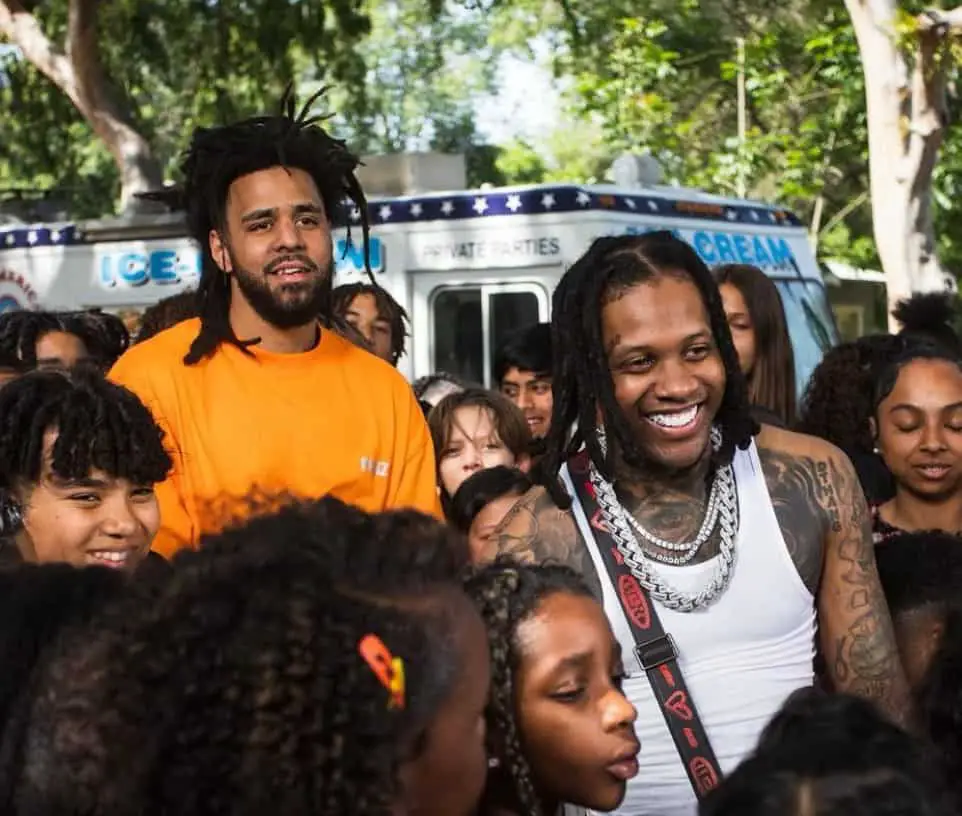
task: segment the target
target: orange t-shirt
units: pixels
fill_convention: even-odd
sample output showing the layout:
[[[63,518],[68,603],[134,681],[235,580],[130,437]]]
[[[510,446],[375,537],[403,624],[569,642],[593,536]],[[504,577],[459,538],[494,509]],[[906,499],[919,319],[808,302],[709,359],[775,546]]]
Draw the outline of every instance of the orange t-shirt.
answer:
[[[228,519],[247,515],[249,495],[286,494],[309,499],[329,494],[370,511],[407,507],[439,515],[434,456],[428,429],[410,386],[393,367],[326,330],[315,348],[304,353],[278,354],[251,347],[249,356],[231,344],[221,344],[213,356],[189,367],[182,360],[199,331],[200,321],[193,318],[131,348],[113,367],[110,378],[134,391],[151,410],[165,432],[175,467],[168,479],[157,488],[162,524],[153,549],[168,557],[181,548],[197,546],[201,534],[216,531]]]

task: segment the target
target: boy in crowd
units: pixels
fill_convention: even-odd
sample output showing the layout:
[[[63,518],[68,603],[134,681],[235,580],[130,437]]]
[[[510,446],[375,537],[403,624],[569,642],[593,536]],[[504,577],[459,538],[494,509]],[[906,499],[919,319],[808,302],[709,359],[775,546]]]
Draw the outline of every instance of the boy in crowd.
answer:
[[[549,432],[553,402],[551,374],[552,363],[551,328],[550,323],[540,323],[519,330],[508,337],[496,354],[494,366],[494,376],[498,389],[522,411],[533,439],[542,440]]]

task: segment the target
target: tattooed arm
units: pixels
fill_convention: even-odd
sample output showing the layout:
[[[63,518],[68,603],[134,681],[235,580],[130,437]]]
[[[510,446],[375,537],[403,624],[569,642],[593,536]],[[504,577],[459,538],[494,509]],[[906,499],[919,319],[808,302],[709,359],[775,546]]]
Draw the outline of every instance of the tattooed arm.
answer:
[[[913,719],[912,704],[908,686],[899,657],[890,616],[877,571],[868,508],[854,469],[845,455],[826,444],[827,455],[816,458],[817,478],[821,489],[820,502],[826,520],[825,559],[818,601],[820,633],[828,671],[836,690],[851,693],[876,702],[893,720],[904,727],[910,726]]]
[[[492,539],[491,549],[482,556],[483,560],[490,560],[499,555],[510,555],[526,563],[552,562],[565,564],[581,574],[597,597],[601,599],[601,585],[588,552],[582,541],[571,512],[559,509],[543,487],[537,485],[521,498],[505,518]]]

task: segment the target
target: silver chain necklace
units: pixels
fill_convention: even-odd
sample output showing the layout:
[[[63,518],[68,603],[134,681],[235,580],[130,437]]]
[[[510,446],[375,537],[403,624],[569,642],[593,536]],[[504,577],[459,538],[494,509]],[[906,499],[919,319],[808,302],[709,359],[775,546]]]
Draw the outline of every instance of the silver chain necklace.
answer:
[[[718,485],[717,514],[720,524],[720,552],[717,566],[710,581],[701,591],[694,595],[677,590],[656,573],[651,562],[659,558],[645,551],[632,531],[629,519],[635,521],[626,511],[618,499],[612,484],[602,477],[592,462],[589,475],[604,519],[622,557],[635,577],[652,597],[668,608],[680,612],[689,612],[708,607],[721,595],[730,583],[734,561],[739,518],[737,493],[732,464],[717,473],[712,489],[712,495]],[[701,544],[688,554],[692,544],[684,544],[685,556],[662,556],[663,560],[671,557],[674,564],[681,565],[691,560]],[[657,546],[662,539],[652,535],[636,522],[634,526],[649,541]],[[717,449],[721,442],[720,430],[712,427],[712,445]],[[604,432],[599,430],[598,439],[603,453],[607,448]],[[680,545],[674,544],[667,549],[677,550]],[[708,532],[709,537],[714,527],[713,523]]]

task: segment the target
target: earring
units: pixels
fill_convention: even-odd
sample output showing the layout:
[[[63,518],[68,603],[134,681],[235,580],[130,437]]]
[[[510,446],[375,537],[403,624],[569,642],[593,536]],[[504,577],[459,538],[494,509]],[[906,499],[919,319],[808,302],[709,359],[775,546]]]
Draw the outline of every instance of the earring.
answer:
[[[19,531],[23,524],[23,512],[19,503],[8,497],[0,501],[0,537],[8,537],[13,535]]]

